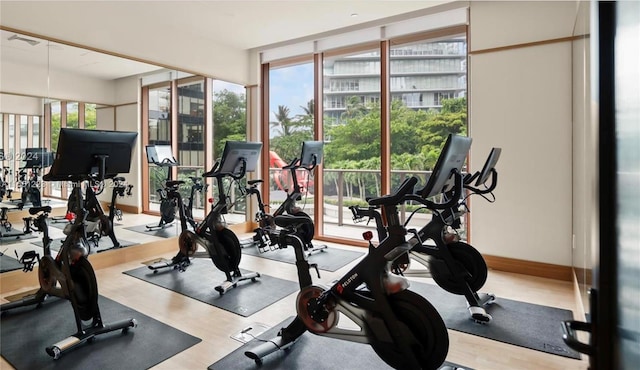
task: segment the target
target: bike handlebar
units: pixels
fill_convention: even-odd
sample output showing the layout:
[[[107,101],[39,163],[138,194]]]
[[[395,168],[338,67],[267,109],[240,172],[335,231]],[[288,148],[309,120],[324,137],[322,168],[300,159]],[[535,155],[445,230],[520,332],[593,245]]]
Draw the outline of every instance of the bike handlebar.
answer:
[[[297,163],[298,163],[299,159],[298,158],[294,158],[289,164],[281,168],[284,169],[296,169],[299,167]]]
[[[414,186],[417,184],[418,180],[416,177],[412,176],[412,177],[405,179],[398,189],[395,194],[386,195],[381,197],[369,199],[369,204],[373,206],[380,205],[393,205],[398,204],[404,201],[404,197],[409,194],[413,192]]]

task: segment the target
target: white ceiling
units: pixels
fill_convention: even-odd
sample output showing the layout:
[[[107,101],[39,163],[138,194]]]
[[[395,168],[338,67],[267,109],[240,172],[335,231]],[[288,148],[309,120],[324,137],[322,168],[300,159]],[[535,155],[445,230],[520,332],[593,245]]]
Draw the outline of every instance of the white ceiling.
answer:
[[[122,59],[65,45],[67,43],[148,62],[163,64],[150,54],[144,55],[140,43],[153,44],[158,49],[172,49],[164,40],[175,40],[176,33],[182,42],[196,42],[195,47],[202,47],[201,41],[222,47],[245,50],[283,43],[290,40],[308,38],[345,29],[353,29],[375,24],[407,13],[424,12],[427,8],[453,1],[403,0],[289,0],[281,1],[257,0],[216,1],[212,0],[188,1],[11,1],[1,0],[0,5],[0,24],[4,29],[21,31],[33,39],[38,36],[59,41],[54,43],[42,42],[34,46],[19,40],[8,40],[15,32],[1,32],[1,62],[5,60],[21,63],[38,63],[106,79],[113,79],[156,69],[148,64],[128,62]]]

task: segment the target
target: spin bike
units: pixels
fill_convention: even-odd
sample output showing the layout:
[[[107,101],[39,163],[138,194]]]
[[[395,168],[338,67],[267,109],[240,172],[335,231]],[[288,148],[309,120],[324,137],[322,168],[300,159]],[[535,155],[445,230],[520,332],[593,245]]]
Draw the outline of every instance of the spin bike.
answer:
[[[84,206],[84,202],[80,192],[76,192],[76,205],[75,212],[78,216],[72,226],[71,232],[62,245],[56,256],[52,255],[50,247],[51,243],[48,233],[47,217],[52,207],[32,207],[29,211],[32,216],[38,215],[32,222],[36,229],[43,232],[44,257],[39,258],[38,273],[40,288],[34,295],[18,301],[2,304],[0,310],[3,314],[14,308],[33,305],[40,306],[48,296],[55,296],[68,300],[71,304],[74,314],[77,331],[76,333],[46,348],[46,352],[56,360],[66,352],[86,342],[92,342],[96,336],[118,330],[125,332],[138,324],[131,318],[107,324],[103,323],[98,303],[99,296],[95,273],[87,257],[86,249],[87,241],[85,237],[85,219],[88,212]],[[85,174],[78,173],[82,167],[73,158],[78,155],[76,146],[71,143],[80,136],[67,137],[64,130],[74,130],[62,128],[60,134],[57,154],[64,153],[57,158],[51,171],[43,177],[45,181],[73,181],[77,189],[85,182],[91,178]],[[99,154],[90,161],[99,168],[100,179],[104,177],[107,155]],[[122,143],[132,136],[124,138],[119,135],[112,137]],[[86,136],[87,140],[94,140],[94,136]],[[121,154],[110,153],[117,159]],[[86,327],[84,321],[91,321]],[[134,144],[130,141],[129,148]],[[112,165],[118,167],[124,164]],[[122,132],[117,134],[130,134]]]
[[[9,188],[9,184],[6,180],[9,175],[9,167],[2,166],[0,173],[0,202],[3,201],[5,196],[10,201],[12,197],[12,192],[13,190]],[[5,161],[4,149],[0,149],[0,165]]]
[[[26,148],[24,153],[26,163],[19,171],[18,175],[19,183],[22,189],[20,203],[22,208],[29,203],[34,207],[40,207],[42,203],[40,187],[41,183],[40,175],[40,171],[45,168],[51,166],[52,156],[52,152],[47,152],[46,148]],[[29,174],[28,169],[32,169]]]
[[[449,342],[447,329],[441,316],[428,300],[408,289],[409,283],[406,278],[390,273],[388,267],[396,258],[405,253],[412,247],[404,238],[407,231],[398,218],[397,208],[412,192],[418,178],[412,177],[403,182],[396,193],[378,198],[370,199],[368,204],[381,207],[388,222],[386,238],[376,247],[371,244],[372,232],[366,232],[365,237],[369,242],[368,254],[354,267],[329,288],[313,284],[308,261],[304,252],[304,244],[296,229],[311,222],[307,217],[291,215],[275,216],[275,223],[286,230],[284,237],[295,252],[300,289],[296,301],[297,316],[288,326],[280,330],[277,336],[245,351],[246,356],[261,364],[264,357],[271,353],[291,347],[299,337],[307,331],[322,336],[362,343],[369,344],[383,361],[395,369],[437,369],[444,361],[448,352]],[[340,315],[344,315],[357,325],[357,330],[338,327]]]
[[[189,226],[195,231],[197,224],[193,215],[193,205],[196,194],[206,194],[208,185],[199,178],[195,177],[190,177],[192,184],[187,204],[185,205],[178,188],[185,181],[172,181],[167,192],[167,197],[176,201],[178,208],[182,231],[188,230]],[[180,251],[169,261],[160,261],[148,266],[155,273],[161,270],[168,268],[178,269],[180,271],[185,271],[186,267],[190,265],[190,258]]]
[[[161,168],[167,167],[167,174],[164,183],[164,188],[156,190],[160,198],[160,222],[156,225],[146,225],[147,231],[154,231],[163,229],[172,226],[175,219],[176,211],[178,207],[177,198],[171,194],[174,190],[177,191],[178,186],[184,182],[172,180],[172,169],[170,168],[180,165],[173,155],[170,145],[150,145],[146,147],[148,163],[153,164]]]
[[[414,211],[412,215],[420,209],[426,208],[432,211],[432,219],[408,241],[414,246],[411,251],[397,259],[393,266],[394,273],[407,276],[431,277],[438,285],[449,293],[465,296],[471,319],[478,323],[489,323],[493,318],[483,307],[496,301],[495,294],[477,293],[486,282],[488,269],[482,255],[472,246],[461,241],[456,231],[461,225],[461,218],[468,210],[466,203],[468,197],[475,194],[484,196],[491,193],[497,185],[497,172],[494,168],[500,153],[500,148],[493,148],[482,170],[473,174],[462,175],[457,168],[451,173],[455,184],[452,189],[447,188],[442,194],[443,200],[452,203],[450,207],[435,209],[429,203]],[[355,218],[361,219],[366,216],[375,219],[379,237],[383,238],[386,231],[379,213],[374,208],[362,209],[355,206],[351,208]],[[409,270],[411,258],[427,268],[426,272],[413,271]],[[427,185],[420,193],[426,199],[428,194]],[[491,175],[491,183],[487,186],[489,175]],[[465,191],[470,193],[463,197]],[[443,158],[447,154],[443,150]],[[429,245],[426,241],[433,241]],[[477,184],[472,185],[475,179]]]
[[[221,158],[216,162],[211,170],[203,174],[203,177],[212,177],[216,180],[218,192],[217,202],[213,205],[211,210],[203,220],[197,224],[193,231],[186,229],[182,231],[179,237],[179,254],[184,258],[208,256],[216,267],[226,274],[226,280],[214,288],[221,295],[233,288],[237,287],[240,282],[248,280],[255,282],[260,275],[256,272],[251,272],[243,275],[239,267],[242,254],[239,240],[233,231],[227,228],[222,218],[224,214],[227,214],[230,207],[230,200],[224,189],[224,179],[228,177],[234,184],[244,177],[247,172],[255,171],[258,158],[262,144],[253,142],[227,141]],[[198,247],[203,247],[207,253],[197,253]]]
[[[111,200],[109,207],[109,215],[105,214],[102,206],[97,196],[104,190],[104,181],[94,181],[89,183],[85,190],[85,208],[88,212],[85,221],[85,233],[90,247],[89,252],[90,254],[93,247],[98,253],[109,250],[122,248],[121,244],[117,239],[115,234],[114,223],[118,210],[116,207],[116,200],[118,196],[124,196],[126,192],[131,194],[132,185],[125,185],[125,177],[114,177]],[[68,211],[72,219],[76,217],[72,210],[75,208],[73,204],[77,196],[75,192],[81,192],[80,188],[74,188],[69,198]],[[99,249],[99,242],[102,236],[108,236],[112,243],[111,247],[103,249]],[[95,186],[98,184],[102,184],[102,186]],[[120,219],[122,217],[120,211]]]
[[[305,141],[302,145],[302,150],[300,158],[295,158],[287,165],[281,168],[290,172],[293,188],[287,195],[286,199],[276,210],[273,214],[268,214],[266,210],[268,206],[263,203],[258,186],[264,180],[251,180],[246,183],[250,186],[246,188],[247,195],[255,194],[257,199],[258,209],[255,219],[259,227],[254,230],[255,233],[252,239],[252,245],[256,245],[260,253],[281,248],[280,243],[279,233],[274,222],[274,217],[287,213],[287,214],[305,217],[311,219],[308,214],[301,210],[296,204],[302,197],[303,190],[309,190],[302,188],[298,180],[297,175],[298,169],[306,170],[309,177],[317,165],[321,164],[322,158],[322,149],[323,143],[320,141]],[[299,226],[300,239],[304,242],[304,248],[308,257],[316,253],[323,252],[327,249],[327,245],[313,246],[312,241],[315,232],[313,222]]]

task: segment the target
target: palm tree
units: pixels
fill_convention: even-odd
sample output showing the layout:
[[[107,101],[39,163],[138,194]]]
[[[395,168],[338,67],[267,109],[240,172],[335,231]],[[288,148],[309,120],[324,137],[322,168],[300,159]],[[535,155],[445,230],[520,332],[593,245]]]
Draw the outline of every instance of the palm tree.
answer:
[[[272,127],[280,130],[281,136],[289,136],[291,133],[292,120],[289,116],[290,112],[289,108],[283,105],[279,105],[278,110],[275,114],[276,121],[270,123]]]
[[[360,117],[367,113],[367,108],[359,96],[351,96],[346,99],[345,103],[346,107],[345,111],[341,114],[341,118],[344,119]]]
[[[313,116],[315,111],[315,104],[314,99],[312,99],[308,101],[306,107],[304,106],[300,106],[300,107],[304,112],[306,116]]]
[[[293,124],[298,128],[303,130],[305,129],[312,128],[314,124],[314,112],[315,106],[314,99],[312,99],[307,102],[306,106],[300,106],[304,113],[296,116]]]

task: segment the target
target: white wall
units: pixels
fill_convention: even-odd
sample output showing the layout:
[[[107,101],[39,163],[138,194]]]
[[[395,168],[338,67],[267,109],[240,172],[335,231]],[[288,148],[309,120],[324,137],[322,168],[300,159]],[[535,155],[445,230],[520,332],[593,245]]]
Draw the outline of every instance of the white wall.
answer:
[[[43,115],[43,100],[44,99],[17,95],[4,94],[0,93],[0,112],[3,113],[27,115]]]
[[[502,154],[497,166],[499,177],[495,203],[488,203],[478,196],[473,199],[471,217],[472,243],[483,254],[571,266],[572,218],[572,46],[570,41],[479,53],[475,52],[493,48],[571,36],[575,17],[575,2],[472,2],[470,10],[469,119],[470,135],[474,140],[471,151],[472,169],[479,169],[493,146],[502,147]]]
[[[126,78],[115,80],[114,85],[115,106],[98,109],[98,128],[105,130],[140,132],[140,101],[139,97],[140,91],[140,85],[139,78],[134,76]],[[119,174],[126,179],[127,183],[134,185],[131,196],[120,197],[116,199],[116,204],[121,204],[141,208],[141,170],[140,166],[141,146],[141,138],[139,134],[132,152],[132,156],[130,172],[125,174]],[[101,201],[109,203],[111,201],[112,189],[112,181],[107,181],[108,190],[102,193],[99,197]]]
[[[41,97],[47,97],[58,100],[80,101],[111,105],[115,103],[114,82],[83,76],[75,73],[62,71],[48,71],[46,66],[28,66],[4,61],[0,70],[0,91],[10,93]]]

